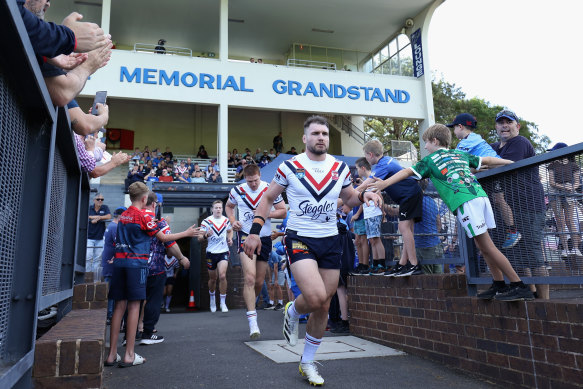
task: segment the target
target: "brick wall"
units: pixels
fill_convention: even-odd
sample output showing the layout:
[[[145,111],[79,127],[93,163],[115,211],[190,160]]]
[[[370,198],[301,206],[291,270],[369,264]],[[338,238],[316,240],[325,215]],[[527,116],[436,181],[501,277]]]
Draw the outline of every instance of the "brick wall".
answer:
[[[74,287],[72,310],[60,321],[44,335],[36,341],[33,374],[35,388],[100,388],[102,383],[103,361],[105,339],[107,298],[107,284],[103,283],[79,284]]]
[[[557,387],[566,388],[583,386],[583,303],[579,301],[552,301],[512,302],[484,301],[467,295],[465,275],[424,275],[405,278],[373,277],[349,277],[349,303],[351,332],[355,335],[474,374],[479,375],[500,384],[515,387]]]

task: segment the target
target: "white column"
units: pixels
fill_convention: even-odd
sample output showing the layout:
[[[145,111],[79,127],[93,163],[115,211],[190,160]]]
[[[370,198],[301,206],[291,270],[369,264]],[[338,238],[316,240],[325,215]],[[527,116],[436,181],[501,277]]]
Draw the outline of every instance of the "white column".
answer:
[[[106,35],[107,33],[108,35],[110,28],[111,6],[111,0],[103,0],[102,3],[102,12],[101,27]]]
[[[227,160],[228,142],[228,108],[229,108],[227,104],[220,104],[218,111],[218,120],[217,143],[217,163],[219,166],[223,182],[227,182],[228,174],[228,164]]]
[[[219,43],[219,59],[222,61],[228,61],[228,0],[220,0],[220,20]]]

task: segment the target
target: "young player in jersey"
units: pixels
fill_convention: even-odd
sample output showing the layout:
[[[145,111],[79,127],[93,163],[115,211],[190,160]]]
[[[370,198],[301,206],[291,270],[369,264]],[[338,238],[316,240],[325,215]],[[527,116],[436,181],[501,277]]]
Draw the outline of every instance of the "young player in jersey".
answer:
[[[226,274],[228,265],[229,253],[228,246],[232,245],[233,230],[230,222],[223,214],[223,204],[221,200],[217,200],[212,203],[212,215],[203,220],[201,224],[201,228],[205,233],[199,237],[200,241],[207,239],[208,243],[206,251],[207,265],[209,277],[208,283],[210,299],[210,308],[211,312],[216,312],[216,303],[215,295],[217,275],[219,279],[220,307],[222,312],[229,312],[226,303],[227,283]]]
[[[492,167],[506,165],[514,162],[509,160],[492,157],[479,157],[456,150],[448,150],[451,143],[451,132],[445,125],[437,124],[427,129],[423,134],[423,139],[426,143],[424,148],[431,153],[411,168],[404,169],[386,180],[377,180],[371,186],[378,191],[414,175],[419,179],[424,178],[430,178],[443,201],[455,215],[466,232],[467,236],[473,239],[484,258],[491,272],[493,279],[493,285],[486,291],[478,294],[478,298],[506,301],[529,300],[534,299],[533,293],[524,285],[506,257],[497,249],[488,233],[488,229],[495,228],[494,216],[487,195],[471,172],[470,168],[480,169],[483,164]],[[509,289],[505,284],[504,275],[511,281]]]
[[[281,195],[275,199],[274,206],[260,232],[260,237],[262,245],[260,254],[249,258],[244,252],[243,245],[252,225],[255,211],[269,185],[261,179],[260,170],[257,165],[248,165],[242,170],[246,182],[233,188],[230,193],[226,206],[226,214],[233,228],[237,233],[237,244],[244,275],[244,281],[243,296],[247,309],[246,313],[249,325],[251,339],[257,339],[261,336],[257,321],[257,313],[255,309],[256,296],[260,293],[264,280],[272,247],[271,238],[271,227],[270,218],[284,218],[287,211]],[[239,210],[239,221],[235,217],[235,207]]]
[[[371,200],[378,206],[381,201],[379,196],[371,192],[357,192],[351,185],[350,174],[348,166],[327,153],[329,145],[329,128],[326,118],[319,116],[312,116],[305,121],[303,140],[306,146],[306,152],[298,155],[280,165],[256,212],[250,232],[244,244],[246,255],[250,257],[255,253],[261,252],[260,232],[274,201],[286,190],[290,208],[290,212],[284,242],[292,272],[301,292],[300,296],[286,305],[283,332],[288,343],[293,346],[297,343],[299,315],[311,313],[306,328],[305,345],[299,368],[300,372],[313,385],[323,385],[324,380],[319,373],[314,362],[314,357],[325,331],[330,301],[338,286],[342,250],[336,220],[337,201],[339,196],[350,208]]]
[[[145,359],[134,352],[135,340],[140,308],[140,301],[146,299],[146,282],[148,270],[148,261],[150,253],[150,238],[154,236],[161,241],[166,242],[199,235],[199,229],[193,226],[180,233],[170,234],[164,234],[150,216],[142,211],[145,207],[148,200],[149,189],[143,182],[135,182],[128,187],[129,193],[132,204],[120,217],[117,229],[116,244],[116,251],[114,259],[114,268],[108,297],[116,301],[110,329],[110,351],[104,362],[105,366],[112,366],[117,363],[122,367],[128,367],[144,363]],[[120,357],[117,353],[117,345],[121,322],[127,306],[128,313],[126,331],[127,344],[124,357]]]

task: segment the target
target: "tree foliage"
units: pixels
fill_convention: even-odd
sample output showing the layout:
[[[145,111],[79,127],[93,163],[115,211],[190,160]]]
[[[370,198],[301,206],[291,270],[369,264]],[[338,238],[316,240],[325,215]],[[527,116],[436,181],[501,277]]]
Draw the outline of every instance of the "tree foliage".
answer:
[[[497,142],[498,138],[495,128],[495,115],[505,107],[477,98],[466,99],[466,95],[461,88],[442,79],[434,79],[432,83],[433,100],[436,123],[451,123],[457,114],[467,112],[475,116],[478,124],[475,132],[479,134],[489,143]],[[381,141],[388,150],[391,140],[410,140],[419,150],[419,122],[415,120],[397,119],[374,117],[365,119],[365,130],[368,135]],[[533,122],[520,118],[520,135],[526,137],[531,142],[537,153],[544,153],[551,140],[545,135],[539,134],[537,125]],[[457,145],[458,140],[454,136],[452,148]]]

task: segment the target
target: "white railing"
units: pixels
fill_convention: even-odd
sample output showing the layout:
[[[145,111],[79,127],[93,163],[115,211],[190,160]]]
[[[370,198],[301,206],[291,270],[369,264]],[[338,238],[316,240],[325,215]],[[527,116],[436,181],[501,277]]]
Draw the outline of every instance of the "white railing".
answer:
[[[177,47],[169,46],[164,46],[153,44],[135,43],[133,52],[146,52],[160,54],[185,56],[192,57],[192,50],[188,48]],[[164,50],[160,50],[161,46]]]
[[[295,59],[291,58],[287,60],[287,66],[294,67],[300,67],[331,70],[336,70],[336,63],[332,62],[327,62],[307,60]]]

